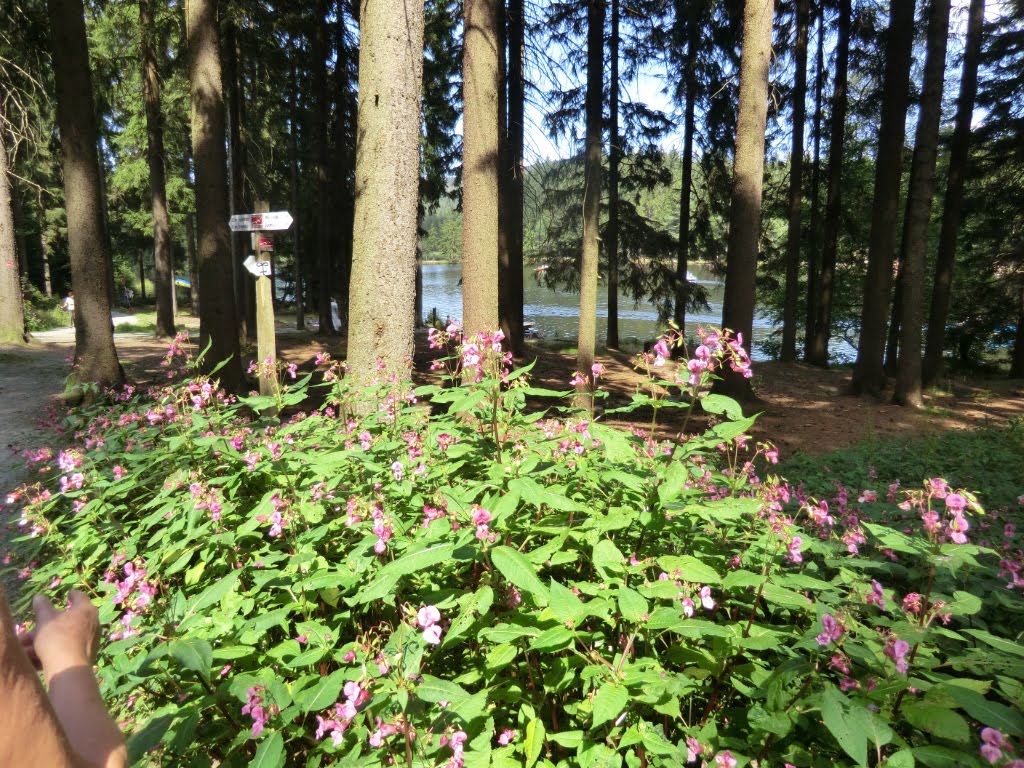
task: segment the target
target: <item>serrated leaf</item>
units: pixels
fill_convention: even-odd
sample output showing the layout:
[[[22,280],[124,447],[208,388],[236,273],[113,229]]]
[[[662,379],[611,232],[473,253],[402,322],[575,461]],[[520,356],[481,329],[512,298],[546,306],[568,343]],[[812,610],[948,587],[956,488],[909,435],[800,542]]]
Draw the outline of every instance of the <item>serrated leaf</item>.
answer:
[[[159,716],[148,721],[144,727],[134,732],[127,740],[127,745],[129,764],[133,765],[140,761],[144,755],[159,744],[173,721],[175,717],[169,714]]]
[[[742,408],[738,402],[731,398],[723,395],[710,393],[702,396],[699,400],[700,405],[705,412],[709,414],[719,414],[723,415],[730,420],[736,420],[742,418]]]
[[[279,768],[284,765],[284,741],[281,732],[275,731],[261,742],[253,759],[249,764],[249,768]]]
[[[915,768],[915,763],[912,750],[904,749],[890,755],[884,764],[885,768]]]
[[[625,620],[632,623],[639,623],[646,620],[649,609],[647,601],[636,591],[624,586],[619,588],[617,597],[620,612]]]
[[[910,701],[903,706],[902,713],[908,722],[919,729],[931,734],[956,741],[967,742],[970,738],[970,729],[966,720],[960,715],[948,708],[940,706],[924,701]]]
[[[658,491],[659,501],[663,504],[675,499],[685,486],[689,478],[689,474],[685,465],[680,462],[673,462],[666,471],[664,479],[658,487]]]
[[[587,613],[583,602],[571,590],[552,579],[550,583],[549,592],[550,598],[549,607],[559,621],[565,623],[570,623],[574,626],[578,626]]]
[[[495,567],[509,582],[531,594],[539,605],[546,606],[549,598],[547,590],[537,576],[533,566],[523,554],[508,546],[498,546],[491,551],[491,560]]]
[[[303,691],[296,697],[296,702],[304,712],[320,711],[335,703],[344,684],[344,670],[338,670],[328,676],[322,678],[309,688]]]
[[[599,570],[615,572],[621,572],[625,559],[622,553],[614,543],[608,539],[601,539],[594,545],[593,552],[593,563]]]
[[[712,568],[693,556],[687,555],[680,556],[667,555],[658,558],[657,562],[659,566],[673,578],[680,578],[688,582],[706,584],[718,583],[720,578],[717,572]]]
[[[867,765],[868,720],[867,712],[860,706],[853,703],[833,685],[827,685],[821,695],[821,713],[825,725],[844,751],[859,765]]]
[[[625,686],[610,682],[604,682],[594,697],[592,709],[593,718],[591,727],[595,728],[604,723],[613,720],[619,716],[628,703],[629,696]]]
[[[423,675],[422,682],[416,686],[416,696],[422,700],[432,703],[446,701],[453,705],[469,700],[471,696],[465,689],[455,683],[428,675]]]
[[[539,719],[533,718],[527,725],[525,731],[524,745],[525,757],[525,768],[529,768],[536,763],[543,749],[545,737],[545,729],[543,723]]]
[[[1024,719],[1018,712],[1003,704],[991,701],[975,691],[956,685],[954,680],[949,682],[944,688],[967,714],[983,724],[994,728],[1006,734],[1017,737],[1024,737]]]
[[[168,651],[178,662],[183,667],[198,673],[204,678],[208,677],[212,662],[213,650],[209,642],[200,638],[189,638],[173,642],[169,646]]]
[[[582,511],[582,506],[560,493],[552,491],[531,478],[521,477],[509,481],[508,486],[510,491],[517,492],[523,501],[539,509],[546,507],[561,511]]]

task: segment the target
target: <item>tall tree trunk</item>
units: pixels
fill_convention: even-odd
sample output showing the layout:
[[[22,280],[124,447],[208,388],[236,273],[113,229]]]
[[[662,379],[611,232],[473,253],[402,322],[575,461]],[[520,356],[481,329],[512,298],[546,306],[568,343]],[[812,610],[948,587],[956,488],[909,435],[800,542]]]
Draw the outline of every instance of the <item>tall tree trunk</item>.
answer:
[[[727,252],[726,280],[723,301],[723,326],[741,335],[744,345],[751,345],[755,295],[755,281],[759,239],[764,165],[765,131],[767,116],[768,86],[774,7],[774,0],[746,0],[744,9],[739,101]],[[742,400],[749,400],[753,394],[749,379],[736,372],[725,371],[717,389],[721,392]]]
[[[619,251],[619,169],[621,154],[619,130],[619,54],[620,0],[611,0],[611,32],[609,44],[610,70],[609,93],[609,134],[608,217],[606,252],[608,263],[607,322],[607,335],[606,344],[609,349],[619,349],[618,317]]]
[[[1019,304],[1014,345],[1012,353],[1010,370],[1009,375],[1010,378],[1024,378],[1024,281],[1019,286],[1017,291]],[[1024,248],[1020,248],[1021,254],[1024,257]]]
[[[787,362],[796,361],[796,334],[802,219],[801,221],[805,109],[809,12],[809,0],[797,0],[796,38],[794,51],[795,67],[793,98],[793,131],[790,160],[791,167],[789,193],[788,230],[785,268],[786,272],[781,359]]]
[[[922,375],[924,387],[928,387],[942,378],[945,334],[954,269],[957,240],[961,223],[964,181],[971,133],[971,123],[977,89],[977,76],[981,50],[985,5],[985,0],[971,0],[955,128],[952,141],[934,283],[926,341]]]
[[[349,370],[357,382],[367,382],[376,375],[378,358],[396,375],[409,377],[406,361],[414,352],[413,319],[419,175],[420,103],[424,25],[424,0],[360,0],[359,97],[355,188],[359,191],[355,203],[348,353]]]
[[[508,307],[508,333],[510,348],[516,356],[523,355],[524,288],[523,281],[524,255],[524,202],[525,94],[524,61],[525,39],[525,19],[524,0],[508,0],[508,19],[507,146],[510,163],[505,180],[504,217],[508,255],[508,277],[505,294]]]
[[[947,40],[951,2],[947,0],[933,0],[928,23],[927,48],[921,102],[915,141],[915,148],[908,193],[912,202],[908,205],[907,246],[904,268],[904,288],[901,320],[899,360],[894,396],[894,403],[916,408],[923,406],[921,331],[923,316],[923,300],[925,257],[935,181],[935,170],[941,110]]]
[[[868,256],[857,357],[853,373],[851,387],[854,394],[865,392],[879,397],[885,385],[884,358],[886,338],[886,320],[889,307],[898,222],[900,187],[914,27],[915,3],[904,0],[891,0],[883,89]]]
[[[104,232],[100,186],[100,169],[97,154],[97,134],[82,0],[48,0],[47,5],[52,26],[51,38],[58,121],[61,137],[65,199],[72,284],[75,293],[76,379],[78,384],[93,383],[103,386],[118,385],[125,381],[113,340],[110,286],[112,282],[111,258]]]
[[[823,119],[824,51],[825,40],[823,0],[819,0],[817,12],[818,31],[817,36],[815,90],[815,110],[813,120],[813,158],[811,186],[811,207],[807,267],[807,280],[804,346],[803,356],[806,361],[810,357],[819,295],[818,287],[820,266],[820,243],[821,221],[820,191],[821,183],[821,143]]]
[[[883,366],[883,370],[886,376],[895,376],[898,365],[898,356],[902,311],[903,311],[904,269],[906,246],[904,241],[896,260],[893,295],[887,334]]]
[[[836,73],[832,103],[832,116],[828,171],[828,193],[826,203],[825,227],[816,317],[808,362],[820,366],[828,366],[828,346],[831,335],[832,308],[834,297],[834,283],[841,215],[842,166],[844,157],[845,123],[848,103],[847,86],[850,29],[852,12],[850,0],[840,0],[836,57]]]
[[[30,280],[29,255],[26,233],[26,226],[23,203],[16,179],[11,178],[9,181],[10,185],[11,205],[13,216],[15,241],[17,252],[17,259],[20,276],[26,280]]]
[[[589,377],[595,356],[597,318],[596,314],[599,249],[599,215],[601,191],[603,96],[604,0],[587,0],[588,31],[584,178],[585,182],[583,209],[583,231],[581,247],[580,290],[577,361],[577,370]],[[590,404],[590,392],[581,386],[577,399],[580,405]]]
[[[317,218],[316,227],[316,262],[318,266],[318,313],[320,334],[333,334],[338,330],[334,327],[331,310],[331,291],[333,274],[330,249],[331,221],[329,162],[330,150],[328,133],[329,103],[327,72],[328,42],[327,0],[317,0],[315,7],[312,52],[314,120],[313,140],[315,145]]]
[[[242,58],[241,44],[233,21],[229,20],[225,25],[224,56],[224,79],[227,93],[229,214],[234,215],[254,212],[245,194],[247,155],[247,139],[242,119],[244,96],[243,78],[241,74]],[[249,323],[248,310],[249,299],[248,284],[254,282],[242,263],[250,249],[251,236],[249,232],[231,232],[232,285],[238,310],[239,338],[244,339],[253,333],[255,325]]]
[[[346,36],[346,9],[349,5],[349,0],[338,0],[336,13],[337,51],[335,70],[335,86],[337,97],[335,128],[335,161],[331,170],[335,174],[334,187],[337,194],[335,200],[337,215],[331,217],[335,222],[334,235],[336,239],[335,280],[339,309],[340,330],[347,329],[349,309],[349,290],[352,262],[353,195],[351,180],[354,163],[354,132],[352,128],[352,110],[350,79],[350,63],[352,59],[352,50]]]
[[[463,140],[463,313],[464,331],[467,336],[498,329],[498,163],[499,141],[498,118],[499,64],[499,3],[495,0],[465,0],[463,75],[464,123]]]
[[[293,287],[297,330],[305,330],[305,314],[304,285],[302,261],[302,218],[299,207],[299,171],[296,118],[298,114],[297,99],[298,81],[294,64],[291,69],[291,76],[289,100],[289,110],[290,114],[288,136],[289,176],[289,192],[290,206],[294,221],[291,231],[294,251],[293,266]]]
[[[200,304],[198,269],[198,258],[196,242],[195,221],[195,214],[191,212],[185,214],[185,240],[187,264],[190,285],[189,290],[190,308],[193,316],[198,316]]]
[[[700,34],[698,6],[692,2],[687,5],[686,26],[686,51],[683,69],[683,84],[685,100],[684,117],[684,133],[679,210],[679,229],[677,257],[675,276],[674,321],[684,336],[689,288],[688,274],[691,216],[693,150],[697,94],[696,57]],[[677,15],[682,13],[677,1]]]
[[[151,0],[139,0],[139,18],[141,37],[142,73],[147,129],[147,152],[150,175],[151,203],[154,225],[154,259],[156,311],[156,336],[161,337],[174,337],[175,331],[173,306],[173,258],[171,244],[170,224],[167,205],[163,134],[158,72],[153,40],[154,25]]]
[[[218,39],[217,0],[190,0],[187,11],[189,73],[191,86],[191,130],[195,169],[195,185],[198,277],[201,291],[200,322],[201,346],[211,345],[203,360],[203,368],[208,371],[225,361],[218,373],[222,385],[229,391],[237,391],[243,385],[236,302],[233,286],[225,172],[227,161],[225,146],[225,114]]]
[[[15,231],[12,189],[8,173],[9,163],[5,138],[0,131],[0,344],[22,344],[26,341],[23,303],[19,272],[19,262],[16,254],[17,246]],[[2,104],[0,104],[0,126],[4,123],[2,112]]]

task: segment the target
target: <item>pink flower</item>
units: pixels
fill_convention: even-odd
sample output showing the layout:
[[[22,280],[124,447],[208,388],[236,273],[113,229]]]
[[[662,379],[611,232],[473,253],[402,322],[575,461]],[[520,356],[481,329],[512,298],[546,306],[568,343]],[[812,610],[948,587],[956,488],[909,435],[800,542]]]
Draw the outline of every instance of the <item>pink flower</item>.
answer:
[[[721,768],[735,768],[737,761],[730,751],[726,751],[715,756],[714,760],[715,764]]]
[[[696,761],[699,755],[703,753],[704,747],[698,742],[696,738],[691,737],[687,737],[686,741],[687,749],[687,761],[688,763]]]
[[[502,746],[506,746],[517,739],[518,735],[517,731],[510,729],[504,729],[500,734],[498,738],[498,743]]]
[[[709,586],[705,585],[700,589],[699,594],[703,607],[707,610],[713,610],[716,604],[711,594],[711,590]]]
[[[1003,750],[1007,745],[1004,735],[999,731],[990,727],[982,728],[981,734],[982,744],[979,750],[983,757],[991,764],[995,763],[1003,756]]]
[[[431,645],[436,645],[440,643],[442,631],[440,625],[436,624],[426,628],[423,632],[422,636],[425,642]]]
[[[872,589],[866,599],[867,604],[872,604],[884,610],[886,607],[886,603],[882,585],[876,580],[872,580]]]
[[[591,371],[594,378],[597,379],[605,373],[605,368],[600,362],[594,362],[591,367]]]
[[[816,636],[816,640],[819,646],[826,646],[833,642],[837,641],[842,637],[843,633],[842,625],[838,623],[833,615],[827,613],[822,616],[822,622],[823,632]]]
[[[802,538],[799,536],[794,536],[787,546],[787,554],[792,563],[801,563],[802,559],[801,546],[803,542]]]
[[[909,661],[905,658],[911,646],[905,641],[891,636],[887,640],[886,647],[882,653],[894,661],[897,671],[902,674],[906,675],[909,667]]]
[[[579,387],[586,386],[588,382],[584,376],[579,372],[575,372],[573,378],[570,380],[570,384],[574,387]]]
[[[265,690],[262,685],[247,689],[247,704],[241,708],[242,715],[249,715],[253,721],[252,730],[252,734],[253,738],[258,737],[262,731],[269,717],[264,708],[261,693]]]
[[[428,605],[420,608],[417,614],[417,620],[420,627],[424,629],[431,627],[440,621],[440,611],[433,605]]]

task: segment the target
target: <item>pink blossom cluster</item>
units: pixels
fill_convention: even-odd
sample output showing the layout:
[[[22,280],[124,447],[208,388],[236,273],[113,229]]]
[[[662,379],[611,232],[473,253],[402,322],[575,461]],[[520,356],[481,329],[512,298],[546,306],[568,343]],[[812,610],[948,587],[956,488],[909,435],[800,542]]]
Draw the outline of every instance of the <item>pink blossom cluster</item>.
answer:
[[[372,533],[377,536],[377,540],[374,544],[374,551],[378,554],[382,554],[387,550],[388,542],[394,535],[394,529],[392,524],[386,517],[380,504],[375,502],[371,506],[371,515],[373,520]]]
[[[433,521],[445,518],[447,515],[446,509],[433,507],[424,503],[423,510],[424,519],[422,527],[427,528]]]
[[[222,505],[218,490],[210,487],[199,482],[192,482],[189,487],[190,494],[194,502],[194,508],[198,511],[208,510],[211,520],[217,522],[221,519]]]
[[[500,746],[506,746],[515,741],[518,737],[518,732],[515,730],[506,728],[501,731],[497,739]]]
[[[815,637],[818,645],[824,647],[839,640],[844,633],[844,628],[831,613],[827,613],[822,616],[821,620],[823,631]]]
[[[674,571],[672,575],[666,572],[659,573],[658,580],[663,581],[674,580],[675,585],[681,588],[678,597],[682,606],[684,615],[687,619],[694,615],[696,604],[691,593],[687,593],[682,590],[684,583],[681,578],[682,574],[678,571]],[[703,585],[697,591],[695,595],[705,610],[711,611],[717,606],[709,585]],[[639,564],[633,557],[633,564]]]
[[[440,625],[441,615],[438,609],[433,605],[427,605],[422,607],[418,610],[416,620],[419,627],[423,630],[422,635],[425,642],[432,645],[436,645],[440,643],[442,633],[442,629]]]
[[[981,743],[979,751],[983,758],[990,764],[995,764],[1005,757],[1011,758],[1004,764],[1004,768],[1024,768],[1024,760],[1012,757],[1013,746],[1003,733],[993,727],[985,727],[980,731]]]
[[[910,648],[909,644],[905,640],[899,639],[894,636],[890,635],[887,639],[885,647],[883,651],[884,655],[893,661],[899,673],[906,675],[909,668],[909,659],[906,658]]]
[[[257,686],[247,689],[247,703],[241,708],[241,714],[249,716],[253,720],[252,729],[252,735],[254,739],[262,733],[266,724],[270,720],[270,715],[265,707],[262,695],[266,690],[264,686]]]
[[[344,684],[343,692],[345,699],[335,704],[332,711],[328,710],[325,715],[316,717],[318,725],[315,736],[319,740],[329,734],[335,747],[340,745],[343,739],[344,733],[358,713],[358,707],[370,699],[370,691],[357,681],[349,681]]]
[[[452,756],[448,762],[444,764],[443,768],[463,768],[465,763],[464,750],[464,745],[469,736],[463,730],[456,730],[449,736],[447,733],[442,735],[440,742],[441,747],[450,746],[453,752]]]
[[[157,592],[157,585],[146,580],[147,571],[143,566],[135,563],[122,554],[116,554],[111,565],[115,569],[123,562],[122,571],[124,578],[118,581],[114,569],[105,574],[104,583],[113,585],[115,589],[113,604],[122,607],[124,611],[120,620],[122,629],[111,634],[111,640],[123,639],[137,634],[138,630],[132,627],[133,620],[138,616],[147,612]]]
[[[476,538],[482,541],[492,542],[496,540],[496,534],[490,530],[489,525],[493,518],[491,513],[486,509],[478,505],[474,504],[471,509],[471,519],[473,524],[476,528]]]
[[[737,761],[730,751],[727,750],[716,755],[714,759],[715,765],[719,768],[735,768]]]
[[[281,497],[280,493],[274,493],[270,499],[272,510],[271,515],[259,515],[255,518],[258,522],[265,523],[269,523],[270,528],[267,534],[269,538],[276,538],[282,536],[284,529],[291,523],[290,516],[291,506],[289,501]]]
[[[174,373],[172,369],[176,361],[179,361],[179,367],[183,370],[191,364],[192,359],[190,338],[187,331],[179,331],[169,346],[165,354],[165,359],[161,362],[161,366],[169,369],[167,375],[168,378],[173,378]]]
[[[504,380],[509,376],[512,359],[512,352],[504,352],[502,348],[503,332],[499,329],[492,333],[483,332],[464,341],[461,348],[461,367],[464,382],[480,383],[487,375]]]
[[[705,750],[704,746],[700,744],[696,738],[692,737],[686,737],[687,757],[687,763],[695,762],[698,758]]]

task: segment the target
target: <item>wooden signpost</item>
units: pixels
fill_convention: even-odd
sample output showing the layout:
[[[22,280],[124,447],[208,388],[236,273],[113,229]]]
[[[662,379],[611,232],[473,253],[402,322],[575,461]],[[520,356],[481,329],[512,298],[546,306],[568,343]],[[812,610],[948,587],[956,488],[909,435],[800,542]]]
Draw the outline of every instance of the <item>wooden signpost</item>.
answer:
[[[232,231],[248,231],[253,233],[253,247],[256,254],[248,256],[244,263],[248,271],[256,277],[256,304],[257,350],[260,371],[260,394],[265,395],[275,395],[279,389],[276,352],[274,311],[271,279],[273,271],[272,260],[272,241],[260,236],[260,232],[286,230],[292,225],[293,217],[286,211],[262,211],[249,214],[240,214],[229,217],[229,226]],[[257,207],[266,207],[264,202]]]

